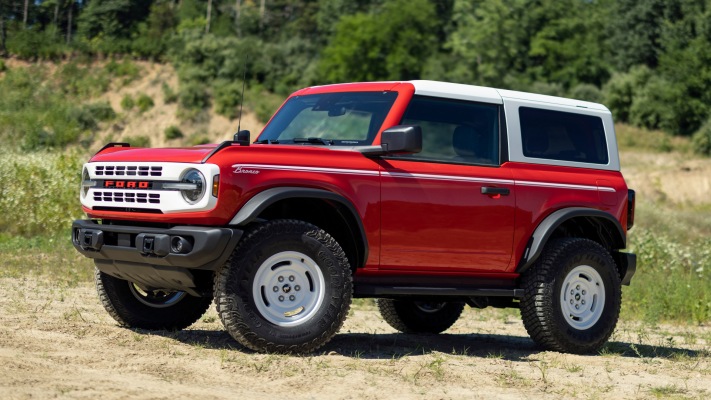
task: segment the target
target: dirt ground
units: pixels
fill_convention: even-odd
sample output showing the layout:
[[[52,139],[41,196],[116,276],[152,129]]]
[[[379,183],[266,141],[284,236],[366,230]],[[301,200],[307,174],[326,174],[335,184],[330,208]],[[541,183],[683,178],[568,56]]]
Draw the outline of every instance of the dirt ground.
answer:
[[[200,321],[187,330],[173,333],[136,331],[118,327],[101,306],[91,285],[83,283],[76,287],[62,287],[46,279],[0,278],[0,399],[58,398],[147,399],[203,398],[208,399],[431,399],[609,398],[710,398],[711,390],[711,326],[656,326],[622,322],[610,342],[599,355],[582,356],[540,351],[528,337],[516,311],[470,310],[445,334],[422,336],[400,335],[383,322],[372,302],[357,299],[342,331],[318,353],[308,356],[262,355],[243,349],[224,331],[213,307]]]

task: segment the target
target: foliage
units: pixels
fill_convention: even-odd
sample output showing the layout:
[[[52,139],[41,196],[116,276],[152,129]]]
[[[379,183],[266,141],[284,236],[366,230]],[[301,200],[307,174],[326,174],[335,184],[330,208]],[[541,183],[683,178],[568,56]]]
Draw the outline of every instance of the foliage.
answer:
[[[168,83],[163,82],[161,87],[163,95],[164,101],[164,103],[168,104],[176,102],[178,100],[178,96],[172,88],[172,87],[167,84]]]
[[[435,9],[432,3],[426,0],[394,0],[383,3],[379,10],[372,13],[359,13],[342,18],[336,27],[336,31],[330,43],[323,51],[323,56],[320,68],[321,74],[327,82],[340,82],[352,80],[361,81],[384,79],[413,79],[420,76],[424,65],[420,62],[436,50],[435,34],[436,30],[435,19]]]
[[[239,113],[239,105],[241,100],[242,86],[239,82],[233,82],[220,80],[216,80],[214,85],[213,92],[217,113],[232,119],[236,118]]]
[[[0,61],[0,72],[5,72],[7,69],[7,67],[5,63],[1,58]]]
[[[137,78],[141,71],[138,65],[129,59],[125,59],[120,62],[112,59],[105,66],[106,71],[112,76],[117,77],[121,77],[124,85],[129,83]]]
[[[154,102],[152,98],[146,94],[145,93],[141,93],[136,100],[136,105],[138,108],[140,113],[144,113],[150,109],[154,106]]]
[[[135,102],[133,98],[130,94],[125,94],[120,103],[121,107],[126,111],[129,111],[134,108],[135,104]]]
[[[183,134],[181,130],[177,126],[173,125],[167,127],[164,132],[166,140],[169,140],[181,138],[183,137]]]
[[[66,233],[72,221],[83,216],[78,198],[82,165],[84,157],[73,153],[62,154],[43,152],[24,154],[2,152],[0,156],[0,231],[7,234],[24,236],[47,235],[58,233]],[[18,212],[22,214],[20,219]]]
[[[137,136],[135,136],[130,138],[128,141],[133,147],[150,147],[151,143],[151,141],[149,137],[141,135]]]
[[[707,156],[711,156],[711,118],[709,118],[693,136],[692,139],[693,148],[696,153],[701,154]]]
[[[707,290],[711,285],[711,240],[707,238],[697,239],[688,244],[680,244],[677,238],[672,238],[656,230],[642,229],[638,227],[631,237],[630,250],[638,255],[638,271],[629,287],[624,288],[625,312],[634,318],[641,318],[654,322],[667,320],[684,321],[695,323],[704,323],[711,320],[711,293]]]
[[[188,83],[181,85],[178,94],[178,102],[181,107],[187,110],[201,110],[209,106],[209,97],[204,85],[196,82],[188,82]]]

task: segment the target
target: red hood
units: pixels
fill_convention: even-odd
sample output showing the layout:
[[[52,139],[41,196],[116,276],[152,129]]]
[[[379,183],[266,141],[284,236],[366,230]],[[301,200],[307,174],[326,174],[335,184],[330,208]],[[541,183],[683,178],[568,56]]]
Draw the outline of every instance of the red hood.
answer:
[[[206,156],[218,146],[214,144],[183,148],[146,148],[114,147],[108,148],[92,157],[91,162],[178,162],[189,163],[201,163]]]

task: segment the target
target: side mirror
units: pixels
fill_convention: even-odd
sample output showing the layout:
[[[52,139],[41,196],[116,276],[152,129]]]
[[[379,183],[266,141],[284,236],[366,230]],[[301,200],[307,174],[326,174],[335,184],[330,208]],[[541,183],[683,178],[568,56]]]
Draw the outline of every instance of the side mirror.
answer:
[[[234,136],[234,142],[236,142],[241,146],[249,146],[250,144],[250,131],[248,130],[239,130]]]
[[[400,154],[417,153],[422,150],[422,130],[420,126],[414,125],[400,125],[389,128],[382,132],[381,140],[381,144],[384,154]]]

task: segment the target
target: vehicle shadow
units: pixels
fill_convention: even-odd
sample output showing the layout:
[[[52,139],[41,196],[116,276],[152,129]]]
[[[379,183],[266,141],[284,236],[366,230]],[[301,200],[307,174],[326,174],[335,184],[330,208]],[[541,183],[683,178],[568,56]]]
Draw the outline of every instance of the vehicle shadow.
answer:
[[[384,334],[364,333],[339,333],[330,342],[311,355],[335,354],[360,359],[396,359],[408,356],[425,355],[435,353],[441,353],[480,358],[491,358],[512,361],[532,361],[531,356],[545,352],[526,336],[519,336],[492,334],[425,334],[419,335],[395,333]],[[585,356],[599,356],[604,355],[634,358],[670,358],[708,356],[707,352],[674,347],[612,341],[607,343],[598,353],[590,354]],[[187,344],[212,349],[223,349],[239,351],[250,354],[256,353],[242,346],[223,330],[185,330],[177,332],[158,331],[149,332]],[[141,333],[148,333],[148,331],[136,330]]]

